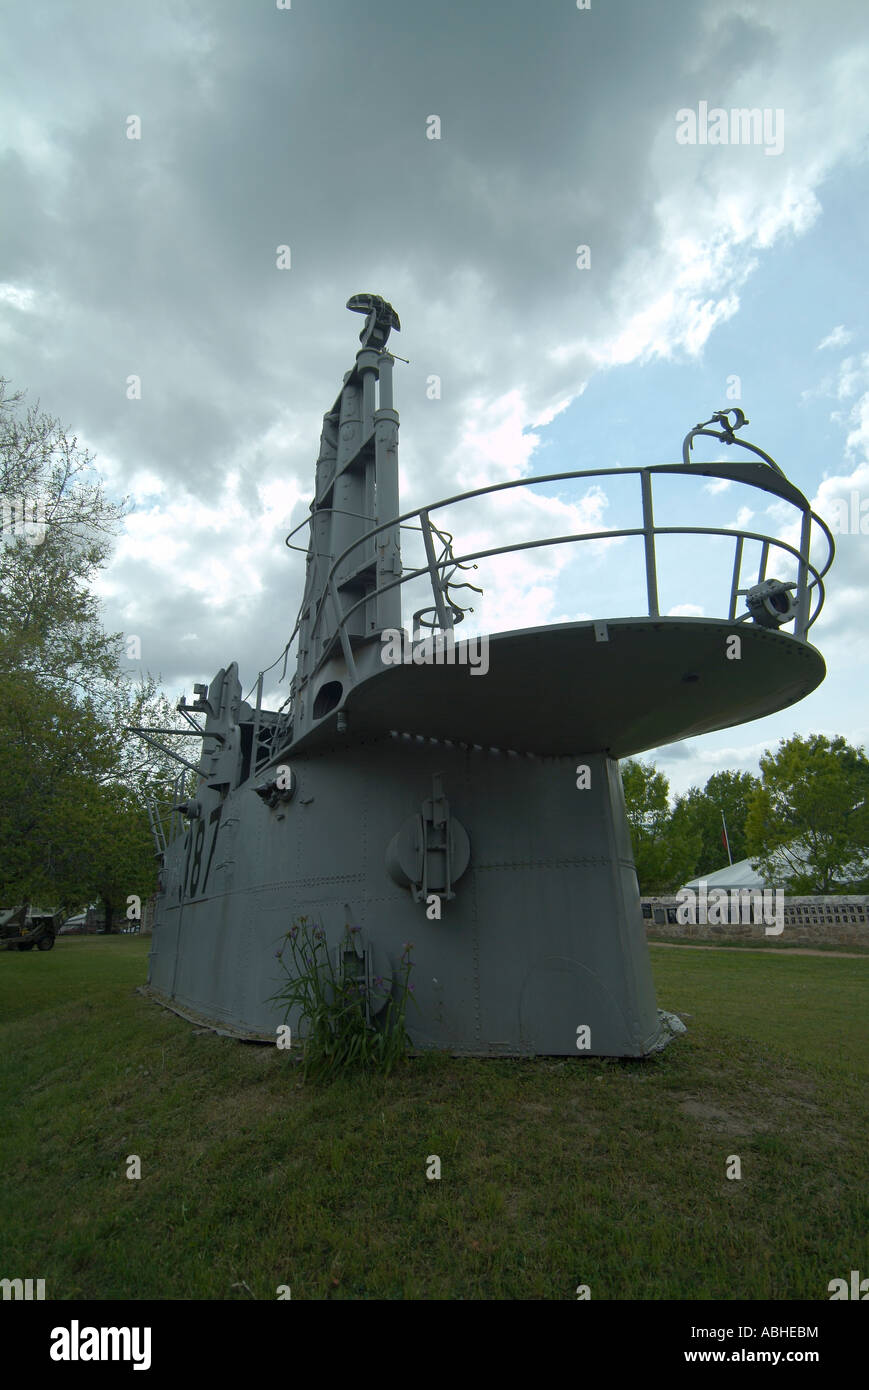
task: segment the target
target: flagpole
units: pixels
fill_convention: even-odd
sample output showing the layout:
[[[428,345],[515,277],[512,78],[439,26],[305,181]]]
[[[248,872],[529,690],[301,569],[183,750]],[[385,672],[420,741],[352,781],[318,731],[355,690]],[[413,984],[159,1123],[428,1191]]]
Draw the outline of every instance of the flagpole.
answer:
[[[727,849],[729,863],[732,867],[733,863],[726,823],[723,809],[722,808],[721,813],[725,845]]]

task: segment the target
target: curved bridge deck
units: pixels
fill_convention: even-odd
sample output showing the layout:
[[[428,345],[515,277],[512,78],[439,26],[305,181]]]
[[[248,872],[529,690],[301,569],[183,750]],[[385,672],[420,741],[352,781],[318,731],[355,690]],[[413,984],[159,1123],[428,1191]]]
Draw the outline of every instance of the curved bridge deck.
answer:
[[[722,620],[679,617],[567,624],[497,634],[488,639],[488,671],[465,664],[388,665],[349,691],[342,708],[348,731],[339,735],[337,711],[292,745],[294,751],[388,730],[542,755],[569,755],[575,752],[605,752],[616,759],[769,715],[796,703],[816,688],[825,677],[825,664],[818,650],[781,632]],[[742,652],[737,660],[726,655],[729,637],[738,636]],[[472,660],[479,639],[470,639]]]

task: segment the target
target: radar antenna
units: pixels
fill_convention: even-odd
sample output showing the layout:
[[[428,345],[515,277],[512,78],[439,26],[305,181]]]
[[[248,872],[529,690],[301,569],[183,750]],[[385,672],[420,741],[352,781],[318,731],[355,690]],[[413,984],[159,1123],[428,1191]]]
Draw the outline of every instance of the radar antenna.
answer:
[[[352,311],[366,314],[367,318],[359,339],[364,347],[383,351],[392,328],[400,331],[400,323],[398,315],[391,305],[380,296],[366,293],[352,295],[345,306]]]

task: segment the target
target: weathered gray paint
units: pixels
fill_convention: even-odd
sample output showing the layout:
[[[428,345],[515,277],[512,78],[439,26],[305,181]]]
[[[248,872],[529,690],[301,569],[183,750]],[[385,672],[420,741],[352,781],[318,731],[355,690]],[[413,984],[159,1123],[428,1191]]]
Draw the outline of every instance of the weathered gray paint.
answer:
[[[334,951],[348,925],[359,926],[358,947],[368,979],[396,973],[405,941],[412,942],[417,1006],[407,1020],[415,1044],[481,1054],[577,1054],[577,1029],[591,1028],[589,1055],[643,1056],[669,1040],[673,1023],[657,1011],[616,758],[778,710],[810,693],[824,677],[823,659],[804,639],[810,591],[824,575],[800,559],[800,637],[731,617],[694,619],[658,617],[650,470],[641,471],[650,616],[535,628],[491,637],[488,675],[472,675],[466,665],[383,665],[380,633],[401,624],[397,431],[386,337],[399,320],[375,296],[357,296],[348,306],[368,313],[356,364],[322,427],[291,706],[280,714],[244,703],[235,665],[221,672],[188,710],[204,717],[202,780],[194,803],[173,814],[170,838],[156,834],[164,865],[148,977],[153,994],[185,1012],[247,1036],[273,1037],[284,1014],[267,1001],[282,977],[274,955],[291,923],[303,914],[320,922]],[[448,580],[459,564],[424,511],[415,515],[427,548],[433,600],[421,624],[448,632],[463,618]],[[807,510],[809,504],[776,469],[748,463],[734,474]],[[744,642],[741,662],[727,662],[724,639],[736,629]],[[441,895],[441,920],[427,916],[425,892]],[[733,588],[738,590],[743,535],[738,536]],[[699,471],[733,476],[734,467],[703,465]],[[589,787],[577,787],[577,769],[587,766]],[[291,787],[280,788],[281,767],[291,769]]]

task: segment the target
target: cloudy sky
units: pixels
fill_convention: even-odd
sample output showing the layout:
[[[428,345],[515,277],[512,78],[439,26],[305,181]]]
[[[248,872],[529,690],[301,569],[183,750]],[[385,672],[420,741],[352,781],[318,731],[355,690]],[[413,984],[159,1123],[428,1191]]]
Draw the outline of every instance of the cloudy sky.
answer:
[[[135,504],[101,585],[107,627],[140,637],[143,662],[174,697],[236,658],[246,690],[282,650],[298,611],[305,561],[282,541],[307,516],[322,418],[352,365],[362,321],[343,307],[354,292],[382,293],[401,314],[395,378],[404,509],[478,485],[544,473],[678,461],[685,432],[716,410],[739,404],[752,422],[744,434],[772,455],[828,522],[837,497],[857,516],[838,537],[826,608],[811,633],[829,665],[825,685],[785,714],[651,753],[678,792],[724,766],[756,771],[759,752],[795,732],[822,731],[869,743],[869,535],[859,533],[859,503],[869,508],[869,314],[866,291],[869,128],[869,11],[862,0],[661,0],[535,1],[287,0],[148,0],[21,3],[5,7],[1,94],[0,372],[76,433],[115,493]],[[486,592],[469,622],[482,631],[643,611],[642,552],[619,542],[560,547],[481,565],[476,581]],[[531,489],[449,513],[459,549],[636,523],[636,477]],[[683,494],[662,492],[658,523],[736,526],[791,536],[791,518],[738,487],[720,490],[690,479]],[[733,544],[662,556],[662,611],[722,616]],[[767,113],[755,142],[721,143],[722,123],[700,113],[737,107]],[[284,697],[276,669],[266,680],[274,703]]]

